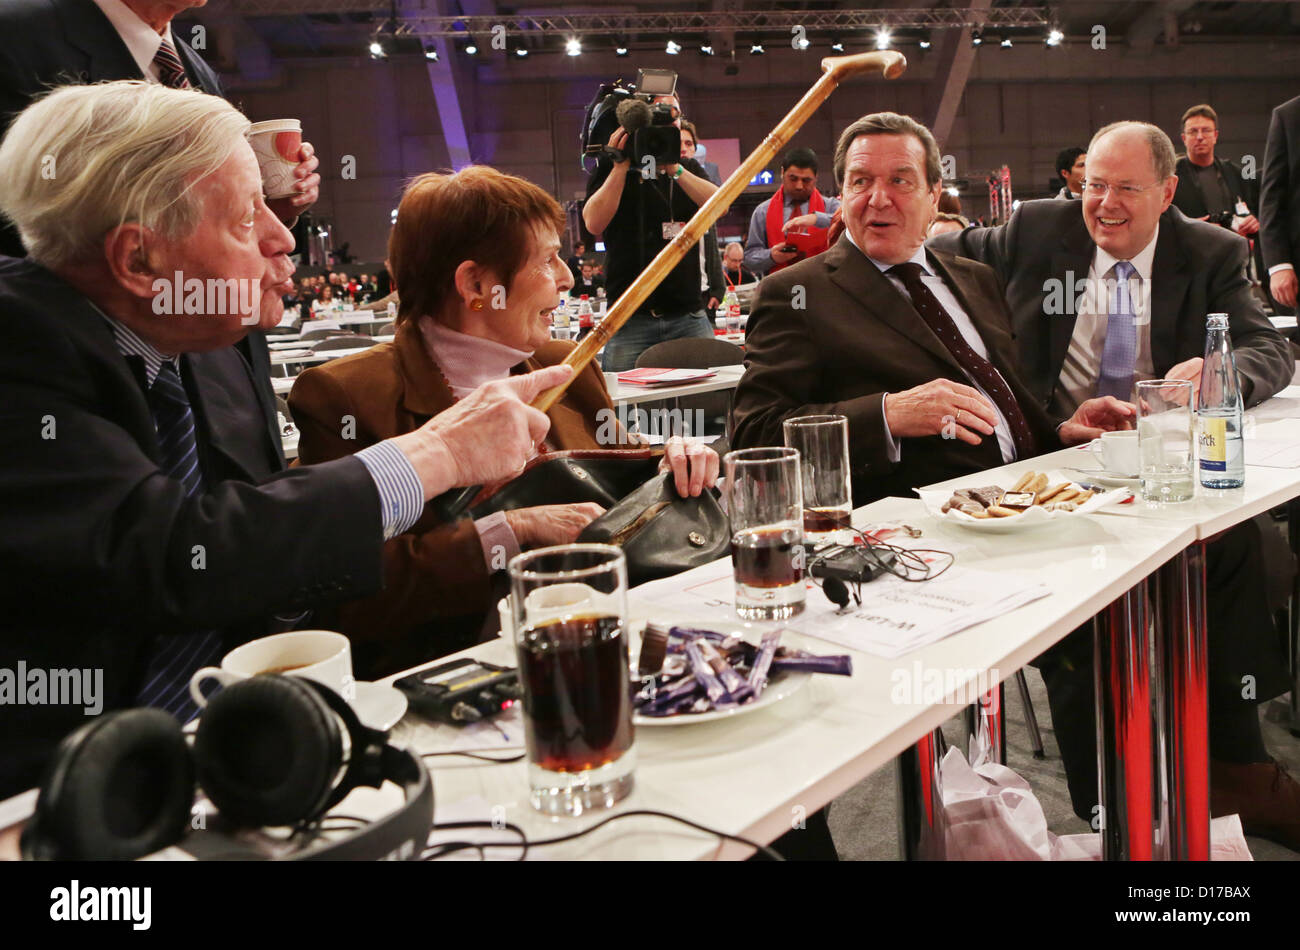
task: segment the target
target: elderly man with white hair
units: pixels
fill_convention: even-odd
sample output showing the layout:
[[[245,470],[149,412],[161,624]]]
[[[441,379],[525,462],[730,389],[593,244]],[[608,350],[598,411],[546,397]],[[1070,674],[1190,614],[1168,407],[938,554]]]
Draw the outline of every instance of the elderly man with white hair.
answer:
[[[266,207],[245,118],[221,98],[135,81],[60,88],[22,111],[0,145],[0,210],[17,226],[30,257],[0,259],[0,559],[6,579],[0,598],[0,668],[101,670],[103,711],[138,704],[159,706],[185,719],[193,712],[186,687],[192,671],[218,660],[232,645],[266,633],[274,615],[298,613],[320,601],[366,596],[381,586],[383,541],[410,528],[429,499],[449,488],[507,478],[519,472],[548,427],[547,417],[526,405],[539,391],[569,378],[562,365],[482,387],[421,428],[334,462],[283,472],[235,343],[252,327],[276,324],[289,283],[291,235]],[[83,720],[82,706],[4,705],[0,741],[0,798],[31,784],[59,738]]]

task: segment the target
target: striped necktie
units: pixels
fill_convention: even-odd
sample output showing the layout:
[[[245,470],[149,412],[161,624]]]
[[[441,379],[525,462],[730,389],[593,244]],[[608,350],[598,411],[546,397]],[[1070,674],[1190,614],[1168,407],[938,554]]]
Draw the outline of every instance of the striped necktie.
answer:
[[[889,268],[887,273],[897,276],[905,286],[917,312],[944,345],[965,373],[980,386],[1000,411],[1010,430],[1018,459],[1026,459],[1036,454],[1032,432],[1014,395],[998,370],[988,361],[967,344],[949,313],[922,280],[923,267],[917,262],[906,262]]]
[[[187,76],[184,65],[175,49],[167,40],[163,39],[153,61],[159,71],[159,81],[164,85],[175,88],[184,89],[191,89],[191,84]]]
[[[1101,396],[1111,395],[1123,401],[1129,401],[1132,395],[1137,345],[1137,334],[1129,287],[1129,279],[1136,269],[1129,261],[1119,261],[1112,267],[1114,294],[1108,294],[1108,319],[1096,395]]]
[[[200,667],[216,663],[223,653],[223,642],[217,631],[203,631],[155,637],[148,646],[148,660],[142,686],[136,696],[136,704],[161,708],[173,714],[183,723],[198,713],[188,690],[190,676]],[[164,361],[148,394],[148,400],[157,431],[162,473],[183,484],[187,498],[203,491],[204,483],[198,453],[195,418],[186,392],[173,361]]]

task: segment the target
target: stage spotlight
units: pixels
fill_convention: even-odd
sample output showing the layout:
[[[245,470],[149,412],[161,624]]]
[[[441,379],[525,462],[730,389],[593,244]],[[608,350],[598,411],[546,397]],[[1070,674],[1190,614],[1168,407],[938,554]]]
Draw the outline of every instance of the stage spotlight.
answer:
[[[527,57],[529,51],[524,48],[516,48],[515,53],[517,57],[522,58]]]
[[[580,41],[575,37],[567,40],[565,48],[566,54],[570,56],[577,56],[581,54],[582,50]]]
[[[844,46],[842,40],[836,39],[832,41],[831,46],[832,51],[843,53],[844,51]]]
[[[476,45],[472,42],[471,42],[465,46],[465,53],[469,55],[473,55],[477,54],[478,50]]]
[[[1005,37],[1001,40],[1000,47],[1003,48],[1012,48],[1013,44],[1011,37]]]
[[[699,46],[699,51],[701,55],[708,56],[714,55],[714,50],[712,46],[707,44]]]
[[[676,55],[680,52],[681,46],[672,40],[668,40],[665,50],[665,53],[669,55]]]
[[[425,56],[428,61],[435,62],[439,62],[439,55],[437,51],[434,47],[430,46],[425,48]]]
[[[882,28],[875,34],[875,46],[877,50],[886,50],[890,48],[891,38],[891,34],[888,29]]]
[[[764,47],[760,44],[751,44],[750,55],[763,55],[765,51]]]
[[[1058,29],[1051,29],[1045,41],[1046,45],[1054,47],[1059,45],[1064,41],[1064,33]]]
[[[621,57],[625,57],[629,55],[629,49],[625,46],[617,46],[615,49],[616,56]]]
[[[982,31],[977,28],[972,33],[972,37],[971,41],[973,46],[980,46],[982,43]]]
[[[797,49],[804,50],[809,47],[810,43],[806,36],[801,36],[796,42]]]
[[[959,197],[959,189],[955,186],[949,186],[946,190],[948,195],[955,197]]]
[[[919,42],[919,46],[921,50],[926,50],[931,48],[932,44],[931,40],[927,39],[921,39]]]
[[[377,60],[386,58],[386,52],[381,42],[376,38],[369,43],[368,50],[370,57]]]

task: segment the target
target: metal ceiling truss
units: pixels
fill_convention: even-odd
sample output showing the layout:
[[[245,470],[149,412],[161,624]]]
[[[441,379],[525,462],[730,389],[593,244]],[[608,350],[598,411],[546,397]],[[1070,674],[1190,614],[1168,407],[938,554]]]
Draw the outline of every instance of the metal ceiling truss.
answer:
[[[699,34],[725,30],[754,34],[765,33],[789,34],[795,26],[810,31],[854,31],[884,27],[892,29],[936,29],[974,27],[998,29],[1029,29],[1046,27],[1051,21],[1047,7],[1000,7],[982,11],[959,8],[905,8],[869,10],[733,11],[608,13],[453,16],[406,14],[398,17],[397,32],[427,37],[490,33],[494,26],[505,24],[508,29],[580,36],[598,34],[674,33]],[[391,4],[376,0],[231,0],[235,11],[249,16],[372,11],[382,15],[386,25]]]

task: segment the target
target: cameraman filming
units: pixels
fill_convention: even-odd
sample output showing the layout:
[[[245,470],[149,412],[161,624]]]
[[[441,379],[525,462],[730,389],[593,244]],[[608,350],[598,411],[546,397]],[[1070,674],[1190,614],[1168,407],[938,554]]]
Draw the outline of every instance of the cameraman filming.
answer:
[[[674,237],[717,189],[693,159],[681,159],[677,150],[665,161],[655,161],[653,156],[641,156],[634,171],[632,148],[635,138],[621,125],[609,136],[608,147],[615,155],[602,154],[588,181],[588,197],[583,210],[584,224],[593,235],[603,235],[606,248],[606,282],[608,299],[616,300],[669,241]],[[701,307],[701,274],[698,254],[687,253],[605,347],[601,366],[609,373],[633,368],[640,353],[655,343],[678,338],[713,338],[712,322]],[[675,95],[654,97],[651,107],[670,106],[673,126],[681,127],[681,106]]]

